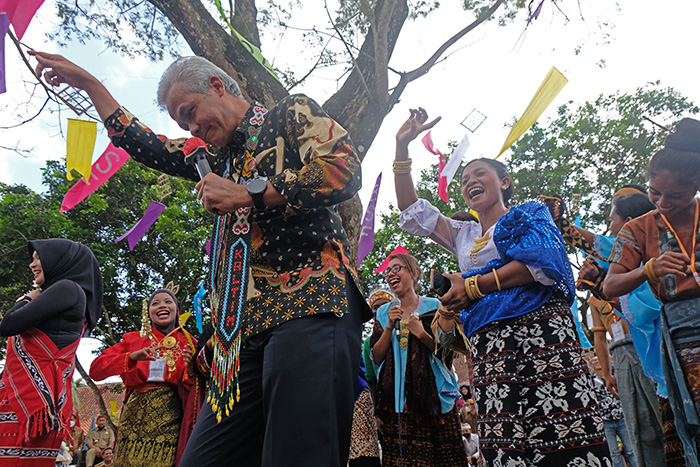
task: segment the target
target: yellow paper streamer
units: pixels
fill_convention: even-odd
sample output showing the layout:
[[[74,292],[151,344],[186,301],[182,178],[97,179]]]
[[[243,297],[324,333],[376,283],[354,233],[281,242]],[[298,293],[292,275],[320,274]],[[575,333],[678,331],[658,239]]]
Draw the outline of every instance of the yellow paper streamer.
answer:
[[[507,149],[512,145],[532,126],[561,90],[568,81],[555,67],[552,67],[521,117],[513,126],[503,146],[498,154],[495,158],[496,159]]]
[[[83,176],[86,180],[89,179],[91,173],[92,157],[94,149],[96,137],[96,130],[97,126],[95,121],[86,121],[74,119],[68,119],[67,136],[67,147],[66,160],[67,176],[68,180],[74,180],[70,170],[74,170]]]
[[[111,414],[112,416],[116,416],[117,402],[118,401],[110,401]]]

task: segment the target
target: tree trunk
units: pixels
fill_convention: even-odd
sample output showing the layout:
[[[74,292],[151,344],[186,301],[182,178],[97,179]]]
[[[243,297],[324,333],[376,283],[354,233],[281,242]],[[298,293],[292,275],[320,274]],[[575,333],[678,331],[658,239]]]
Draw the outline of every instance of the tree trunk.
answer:
[[[245,97],[249,100],[257,100],[266,106],[270,107],[289,94],[283,85],[264,68],[238,39],[228,34],[226,30],[211,16],[200,0],[172,0],[166,4],[157,0],[148,1],[170,20],[175,28],[180,32],[194,53],[198,56],[206,58],[220,67],[237,81]]]
[[[341,88],[323,105],[324,109],[336,120],[347,129],[357,148],[361,159],[365,156],[375,137],[384,118],[391,109],[385,98],[381,102],[372,95],[377,86],[386,81],[377,79],[377,73],[389,73],[386,69],[379,70],[375,69],[375,50],[374,29],[370,27],[356,60],[356,65]],[[385,23],[385,32],[382,36],[386,49],[382,55],[386,57],[391,57],[400,32],[408,16],[408,6],[406,0],[398,0],[394,6],[389,19]],[[374,11],[380,11],[384,2],[380,1]]]

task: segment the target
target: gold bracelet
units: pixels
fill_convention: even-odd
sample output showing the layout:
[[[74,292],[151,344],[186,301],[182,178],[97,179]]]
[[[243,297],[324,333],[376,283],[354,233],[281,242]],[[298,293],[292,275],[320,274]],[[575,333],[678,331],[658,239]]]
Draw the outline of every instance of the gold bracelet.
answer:
[[[659,282],[659,277],[658,277],[653,269],[653,262],[654,262],[656,258],[651,258],[644,264],[645,273],[649,280],[653,283]]]
[[[498,292],[502,291],[501,285],[500,282],[496,269],[493,269],[492,272],[493,272],[497,288]]]
[[[473,284],[473,278],[474,276],[465,279],[465,291],[470,301],[474,301],[478,298],[474,289]]]
[[[482,276],[479,274],[472,276],[472,286],[475,292],[475,296],[478,298],[482,298],[485,296],[481,291],[478,285],[478,278]]]
[[[411,173],[412,167],[412,160],[410,158],[404,161],[394,160],[393,163],[393,172],[396,174],[406,174]]]
[[[590,328],[590,330],[593,332],[606,332],[606,330],[604,326],[595,326]]]
[[[474,301],[484,297],[484,294],[480,290],[478,284],[478,279],[482,275],[475,275],[465,279],[465,291],[470,301]]]

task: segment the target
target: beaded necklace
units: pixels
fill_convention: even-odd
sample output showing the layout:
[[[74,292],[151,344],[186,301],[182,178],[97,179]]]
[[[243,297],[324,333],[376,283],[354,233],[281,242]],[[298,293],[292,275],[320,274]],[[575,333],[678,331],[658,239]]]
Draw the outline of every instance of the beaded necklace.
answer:
[[[406,350],[408,346],[408,339],[410,332],[407,326],[410,315],[407,318],[400,320],[400,327],[398,335],[399,345],[402,350]],[[412,314],[417,312],[418,310],[422,308],[423,299],[422,296],[419,296],[419,300],[415,310]]]
[[[158,345],[160,345],[166,349],[161,353],[166,360],[166,365],[168,366],[169,374],[173,372],[176,366],[176,361],[182,354],[178,340],[172,335],[183,327],[179,326],[170,332],[159,341],[154,335],[152,331],[149,338]]]
[[[690,255],[686,250],[681,241],[680,237],[671,224],[664,215],[664,214],[659,211],[659,213],[672,234],[674,235],[683,254],[690,258],[690,269],[692,272],[696,283],[700,288],[700,275],[697,268],[695,258],[696,260],[696,242],[698,233],[700,208],[700,200],[696,199],[696,202],[692,235],[692,239]]]

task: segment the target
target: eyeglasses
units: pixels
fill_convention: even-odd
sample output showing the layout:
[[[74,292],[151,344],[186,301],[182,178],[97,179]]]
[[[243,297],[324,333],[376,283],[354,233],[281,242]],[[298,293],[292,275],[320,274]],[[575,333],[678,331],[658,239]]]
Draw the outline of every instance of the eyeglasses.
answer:
[[[382,275],[385,279],[390,273],[398,274],[398,273],[402,268],[406,268],[408,267],[402,264],[395,264],[394,266],[387,268],[384,272],[383,270]]]

